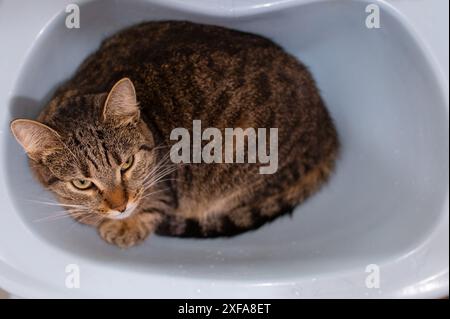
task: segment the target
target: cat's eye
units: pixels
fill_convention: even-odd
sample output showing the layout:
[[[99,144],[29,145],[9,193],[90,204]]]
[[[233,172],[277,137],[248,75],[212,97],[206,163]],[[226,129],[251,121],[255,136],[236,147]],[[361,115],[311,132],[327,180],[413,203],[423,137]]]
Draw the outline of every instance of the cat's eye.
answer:
[[[122,164],[121,169],[121,171],[125,171],[129,169],[133,164],[134,160],[134,156],[132,156],[128,158],[126,162]]]
[[[85,190],[89,188],[93,185],[91,181],[86,180],[82,179],[77,179],[72,181],[72,185],[76,187],[76,188],[81,190]]]

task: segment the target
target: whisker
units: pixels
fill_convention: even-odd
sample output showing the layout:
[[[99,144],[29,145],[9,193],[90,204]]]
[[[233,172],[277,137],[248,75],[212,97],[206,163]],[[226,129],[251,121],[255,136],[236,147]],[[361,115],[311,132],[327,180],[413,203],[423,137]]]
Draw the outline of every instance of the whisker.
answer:
[[[49,216],[55,216],[55,217],[59,216],[63,216],[69,214],[80,212],[84,212],[84,210],[61,210],[63,211],[58,211],[54,212]]]
[[[55,202],[40,201],[36,200],[27,199],[27,201],[28,201],[41,204],[52,206],[68,207],[79,208],[85,207],[84,205],[66,204]]]
[[[156,186],[157,185],[161,184],[167,181],[176,181],[179,179],[169,178],[167,179],[163,179],[158,181],[158,182],[150,184],[151,185],[144,185],[144,191],[145,191],[151,188]]]
[[[146,194],[143,196],[141,196],[141,199],[143,199],[151,196],[155,194],[163,192],[169,190],[169,188],[166,188],[156,191]]]
[[[162,176],[157,179],[147,182],[143,184],[144,188],[146,188],[146,189],[156,185],[164,182],[167,181],[178,180],[175,178],[164,178],[169,174]]]
[[[81,223],[87,219],[88,217],[92,217],[92,214],[88,213],[90,214],[85,214],[87,215],[83,216],[79,219],[74,219],[78,222]]]
[[[150,175],[146,179],[146,180],[150,180],[156,178],[156,177],[162,175],[160,174],[164,174],[169,170],[176,170],[177,168],[176,166],[172,165],[166,165],[159,167],[158,170],[157,170]]]
[[[89,213],[86,212],[69,212],[69,213],[61,215],[53,216],[54,215],[48,216],[34,220],[34,222],[50,221],[54,221],[69,217],[74,217],[81,216]]]
[[[169,164],[164,161],[168,160],[168,156],[165,160],[165,157],[163,157],[163,159],[155,165],[151,171],[146,175],[144,179],[150,178],[149,177],[157,174],[162,170],[169,165],[173,165],[174,164]]]

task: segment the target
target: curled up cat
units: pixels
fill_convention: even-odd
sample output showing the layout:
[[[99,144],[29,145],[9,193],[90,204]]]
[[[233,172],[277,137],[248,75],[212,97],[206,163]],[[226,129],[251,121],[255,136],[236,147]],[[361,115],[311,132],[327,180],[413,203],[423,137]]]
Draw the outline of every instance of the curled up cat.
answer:
[[[81,223],[95,226],[103,239],[122,248],[130,247],[141,242],[152,233],[168,236],[204,238],[235,235],[256,228],[290,211],[315,192],[328,180],[334,168],[339,148],[338,135],[311,75],[304,65],[266,37],[220,27],[180,21],[144,22],[126,29],[104,40],[99,49],[87,58],[72,77],[59,88],[36,120],[16,119],[11,124],[11,131],[28,155],[31,168],[40,182],[53,193],[72,217]],[[226,128],[277,128],[277,170],[270,174],[260,174],[261,162],[176,163],[172,160],[171,147],[176,142],[169,137],[175,128],[184,128],[192,134],[194,121],[201,121],[201,126],[215,128],[224,133]]]

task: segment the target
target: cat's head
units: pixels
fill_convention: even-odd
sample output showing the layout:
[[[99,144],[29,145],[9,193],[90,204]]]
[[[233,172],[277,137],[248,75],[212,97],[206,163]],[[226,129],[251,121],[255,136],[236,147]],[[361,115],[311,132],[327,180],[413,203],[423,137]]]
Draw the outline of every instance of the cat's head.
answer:
[[[121,219],[130,216],[138,207],[148,184],[148,176],[155,164],[154,143],[152,135],[141,118],[134,87],[131,81],[126,78],[116,83],[109,93],[69,97],[58,103],[57,107],[48,108],[44,123],[22,119],[14,120],[11,124],[11,129],[15,137],[26,152],[40,180],[52,191],[56,194],[60,202],[76,216],[87,222],[104,218]]]

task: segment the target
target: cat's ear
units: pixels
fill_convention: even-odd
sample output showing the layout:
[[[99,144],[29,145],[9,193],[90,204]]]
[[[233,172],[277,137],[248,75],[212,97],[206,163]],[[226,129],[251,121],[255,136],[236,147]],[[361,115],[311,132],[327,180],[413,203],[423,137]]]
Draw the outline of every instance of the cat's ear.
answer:
[[[123,78],[116,83],[110,91],[106,100],[104,107],[102,116],[104,121],[111,122],[120,125],[126,125],[131,123],[135,123],[139,120],[140,112],[137,100],[134,86],[131,80],[127,78]]]
[[[60,135],[56,131],[41,123],[36,121],[24,119],[18,119],[11,122],[10,128],[15,138],[24,149],[30,158],[36,160],[40,160],[44,156],[60,149],[64,148],[64,144],[61,141]]]

